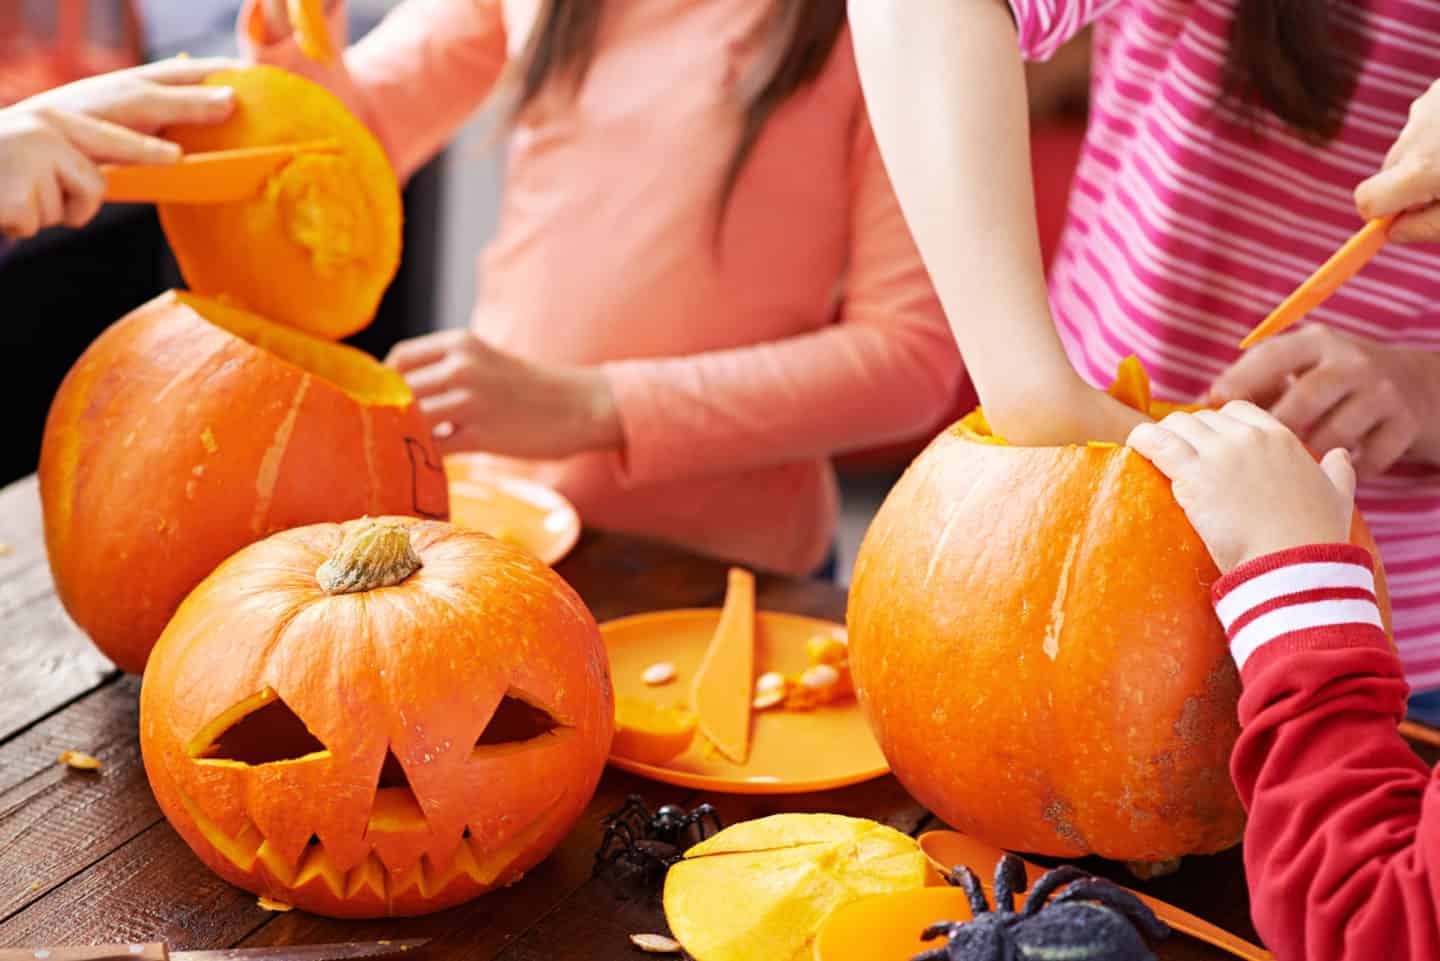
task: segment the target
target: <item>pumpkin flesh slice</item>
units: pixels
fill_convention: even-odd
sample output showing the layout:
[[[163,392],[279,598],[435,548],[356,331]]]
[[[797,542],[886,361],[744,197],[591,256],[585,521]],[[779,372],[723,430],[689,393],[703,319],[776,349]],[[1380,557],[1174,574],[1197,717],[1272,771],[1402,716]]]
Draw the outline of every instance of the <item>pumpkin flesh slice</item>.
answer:
[[[744,765],[748,759],[754,672],[755,621],[755,588],[753,574],[738,568],[729,570],[727,590],[719,624],[692,682],[691,705],[697,717],[700,730],[718,751],[734,763]]]
[[[923,888],[932,870],[914,839],[874,821],[830,815],[783,814],[735,825],[691,849],[668,873],[664,895],[665,913],[672,932],[696,961],[741,961],[749,958],[808,959],[811,942],[824,921],[835,908],[872,894]]]
[[[638,698],[621,696],[616,698],[616,715],[614,739],[611,746],[612,755],[650,765],[661,765],[685,752],[693,742],[697,725],[695,717],[690,711],[679,707],[664,707]]]

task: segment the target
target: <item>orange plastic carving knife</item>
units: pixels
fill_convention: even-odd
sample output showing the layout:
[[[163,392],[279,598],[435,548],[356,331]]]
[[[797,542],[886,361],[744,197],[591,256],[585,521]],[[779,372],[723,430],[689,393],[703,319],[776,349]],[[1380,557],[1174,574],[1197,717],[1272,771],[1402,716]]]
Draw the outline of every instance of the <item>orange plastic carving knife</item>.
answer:
[[[748,759],[754,673],[755,621],[755,587],[753,575],[745,569],[733,568],[729,571],[726,596],[718,625],[703,659],[692,681],[691,702],[701,732],[723,755],[736,764],[745,764]]]
[[[920,842],[922,849],[934,866],[944,874],[960,864],[975,870],[989,891],[996,864],[1005,852],[1001,849],[968,835],[952,831],[936,831],[921,835]],[[1144,903],[1161,919],[1178,931],[1222,949],[1246,961],[1274,961],[1273,955],[1264,949],[1194,915],[1143,893],[1126,888]],[[1047,870],[1029,862],[1023,862],[1028,880],[1027,889]]]
[[[1384,246],[1396,215],[1388,215],[1370,221],[1347,241],[1340,249],[1290,295],[1263,321],[1241,341],[1240,346],[1243,350],[1289,327],[1322,303],[1367,263]]]
[[[240,202],[255,196],[270,178],[301,153],[339,151],[339,143],[329,140],[190,154],[173,164],[151,165],[106,165],[101,168],[107,183],[104,199],[111,202],[150,203],[214,204]]]

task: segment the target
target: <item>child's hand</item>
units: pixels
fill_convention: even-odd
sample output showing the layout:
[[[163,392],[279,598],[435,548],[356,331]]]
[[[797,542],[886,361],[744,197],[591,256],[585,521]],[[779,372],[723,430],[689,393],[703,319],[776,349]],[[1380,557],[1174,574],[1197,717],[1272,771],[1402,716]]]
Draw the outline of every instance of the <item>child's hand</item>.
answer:
[[[561,458],[588,450],[615,449],[623,444],[623,434],[609,381],[601,371],[584,367],[568,368],[537,365],[491,347],[465,330],[448,330],[402,342],[394,348],[386,360],[404,376],[432,429],[441,452],[476,451],[527,458]]]
[[[105,183],[99,163],[159,164],[176,162],[182,153],[177,145],[147,134],[170,124],[219,122],[233,110],[233,94],[226,88],[194,86],[198,80],[231,63],[220,60],[166,62],[91,78],[34,97],[0,111],[0,233],[25,238],[47,227],[63,224],[79,227],[90,220],[102,205]]]
[[[1420,98],[1412,103],[1408,120],[1383,162],[1381,171],[1360,184],[1355,193],[1357,209],[1367,219],[1403,211],[1410,211],[1397,218],[1390,232],[1391,239],[1404,242],[1440,242],[1440,169],[1440,81],[1436,81]]]
[[[1345,447],[1362,477],[1379,475],[1407,452],[1431,461],[1440,458],[1440,357],[1429,352],[1390,347],[1377,342],[1342,334],[1322,325],[1312,325],[1273,338],[1246,352],[1218,378],[1210,393],[1211,404],[1245,399],[1265,407],[1316,451]]]
[[[1171,479],[1174,496],[1201,537],[1222,574],[1251,559],[1285,549],[1316,543],[1339,543],[1349,541],[1356,476],[1344,449],[1330,450],[1318,466],[1295,435],[1277,419],[1244,401],[1227,404],[1222,410],[1171,414],[1157,424],[1143,424],[1134,429],[1127,443]]]

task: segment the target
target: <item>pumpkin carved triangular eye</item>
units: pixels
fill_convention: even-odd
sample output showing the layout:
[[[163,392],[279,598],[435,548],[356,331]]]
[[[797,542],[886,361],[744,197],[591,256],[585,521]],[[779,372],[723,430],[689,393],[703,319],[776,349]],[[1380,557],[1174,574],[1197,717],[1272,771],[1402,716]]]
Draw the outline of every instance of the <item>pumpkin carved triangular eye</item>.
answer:
[[[263,691],[230,709],[214,722],[193,741],[189,752],[197,758],[228,761],[253,766],[298,759],[326,751],[325,745],[309,731],[304,722],[274,690],[267,687]]]
[[[533,705],[512,692],[505,695],[476,742],[476,749],[529,741],[554,732],[563,725],[546,711]]]

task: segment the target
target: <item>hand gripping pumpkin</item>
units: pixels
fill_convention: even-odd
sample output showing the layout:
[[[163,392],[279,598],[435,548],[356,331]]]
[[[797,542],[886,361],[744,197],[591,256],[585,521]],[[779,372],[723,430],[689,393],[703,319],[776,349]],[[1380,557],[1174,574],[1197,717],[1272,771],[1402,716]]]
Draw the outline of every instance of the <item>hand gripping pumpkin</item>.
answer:
[[[444,477],[427,428],[402,380],[360,353],[298,332],[336,337],[366,326],[399,261],[400,191],[380,145],[334,96],[308,81],[267,66],[211,78],[235,86],[238,105],[233,117],[215,128],[169,130],[188,150],[216,149],[324,139],[334,150],[291,160],[254,199],[241,203],[162,207],[161,216],[187,279],[203,295],[168,293],[111,326],[81,357],[56,395],[46,427],[39,471],[48,552],[59,595],[71,616],[122,669],[139,672],[160,632],[186,593],[230,553],[270,532],[298,525],[388,513],[446,517],[448,508]]]
[[[253,544],[226,561],[188,597],[158,643],[141,694],[141,747],[152,788],[167,818],[206,864],[237,886],[315,913],[344,917],[418,914],[441,909],[516,880],[545,856],[585,809],[600,776],[612,734],[613,704],[606,657],[595,622],[580,599],[551,569],[497,540],[443,523],[384,518],[298,528]]]
[[[857,560],[848,609],[851,665],[860,700],[895,774],[915,797],[951,825],[1002,847],[1062,857],[1092,853],[1129,862],[1159,862],[1228,848],[1241,838],[1244,816],[1226,768],[1236,735],[1239,681],[1208,593],[1219,574],[1157,469],[1124,446],[1016,447],[993,438],[978,411],[937,436],[893,489],[868,531]],[[1149,398],[1137,367],[1122,374],[1116,393],[1133,402]],[[1352,540],[1376,551],[1357,515]]]

